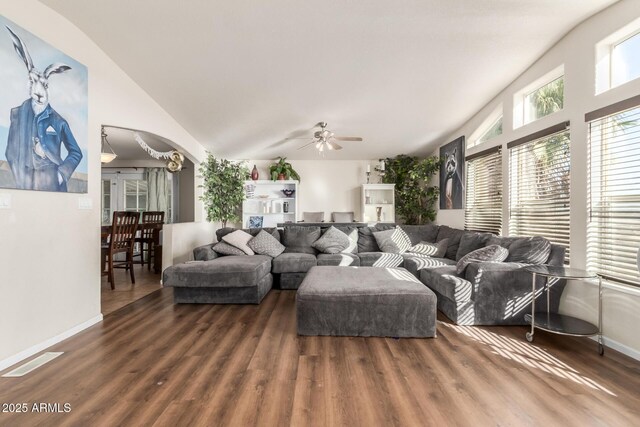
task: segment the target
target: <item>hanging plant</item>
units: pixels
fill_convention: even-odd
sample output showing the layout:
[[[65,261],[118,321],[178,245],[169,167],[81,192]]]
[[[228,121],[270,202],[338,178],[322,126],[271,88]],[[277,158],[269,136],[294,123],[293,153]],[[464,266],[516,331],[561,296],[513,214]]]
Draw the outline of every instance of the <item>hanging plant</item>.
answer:
[[[244,163],[233,162],[225,159],[217,159],[209,153],[207,158],[201,165],[199,169],[205,184],[199,186],[205,190],[200,198],[204,203],[207,214],[207,221],[221,221],[222,227],[226,227],[228,221],[232,221],[237,222],[241,221],[239,213],[243,201],[245,196],[244,189],[244,182],[248,177],[249,171]]]
[[[429,185],[433,177],[438,173],[441,162],[437,156],[420,159],[414,156],[400,155],[393,158],[380,159],[385,161],[385,169],[382,180],[383,183],[395,183],[396,214],[402,218],[406,224],[423,224],[434,221],[436,217],[436,202],[438,198],[438,187]],[[382,172],[377,167],[375,171]]]

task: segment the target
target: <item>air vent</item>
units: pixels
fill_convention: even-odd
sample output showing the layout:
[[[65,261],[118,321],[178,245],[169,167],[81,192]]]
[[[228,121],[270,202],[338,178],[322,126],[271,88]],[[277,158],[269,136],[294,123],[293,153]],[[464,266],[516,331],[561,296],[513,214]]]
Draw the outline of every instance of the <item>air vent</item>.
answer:
[[[53,360],[63,354],[63,352],[47,352],[11,371],[1,376],[4,377],[20,377],[25,375]]]

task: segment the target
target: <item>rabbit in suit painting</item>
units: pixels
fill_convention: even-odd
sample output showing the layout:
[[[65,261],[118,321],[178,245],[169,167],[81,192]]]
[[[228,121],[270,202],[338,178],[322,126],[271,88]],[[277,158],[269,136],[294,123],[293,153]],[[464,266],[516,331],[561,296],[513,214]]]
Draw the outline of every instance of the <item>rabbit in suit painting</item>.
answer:
[[[12,108],[10,116],[10,125],[6,153],[6,157],[16,184],[16,188],[23,189],[66,192],[68,182],[82,158],[82,153],[66,120],[52,108],[49,102],[49,78],[55,74],[59,74],[71,69],[68,65],[59,63],[49,65],[43,72],[35,68],[31,57],[25,44],[15,32],[7,26],[11,40],[18,55],[25,65],[28,73],[29,97],[18,107]],[[61,149],[63,144],[67,154],[63,160]]]

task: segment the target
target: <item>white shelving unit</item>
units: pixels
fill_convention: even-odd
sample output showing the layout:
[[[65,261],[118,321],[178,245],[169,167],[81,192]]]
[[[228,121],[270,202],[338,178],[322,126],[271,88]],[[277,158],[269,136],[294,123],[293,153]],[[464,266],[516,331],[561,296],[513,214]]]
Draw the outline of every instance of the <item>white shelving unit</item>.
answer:
[[[395,184],[362,184],[361,197],[362,214],[361,217],[363,222],[372,223],[395,223]]]
[[[297,204],[298,196],[298,182],[291,180],[280,180],[276,181],[266,180],[259,180],[255,181],[249,180],[245,182],[245,199],[242,206],[242,214],[243,228],[251,228],[251,225],[255,225],[257,217],[262,217],[262,227],[276,227],[276,223],[293,222],[297,222],[297,216],[298,208]],[[295,190],[292,195],[288,197],[282,192],[285,190]],[[253,216],[254,221],[251,221]]]

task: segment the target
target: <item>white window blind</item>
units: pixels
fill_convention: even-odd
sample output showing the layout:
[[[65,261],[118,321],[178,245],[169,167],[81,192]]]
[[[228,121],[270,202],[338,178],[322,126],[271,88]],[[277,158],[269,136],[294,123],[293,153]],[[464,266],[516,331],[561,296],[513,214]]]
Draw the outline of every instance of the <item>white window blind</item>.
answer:
[[[525,142],[515,141],[509,144],[509,184],[510,206],[509,232],[510,236],[543,236],[552,242],[566,248],[565,262],[569,263],[570,229],[570,137],[567,124],[561,124],[561,130]]]
[[[488,232],[501,234],[502,228],[502,149],[498,148],[467,158],[465,218],[465,230]]]
[[[587,252],[587,266],[589,270],[600,274],[610,280],[633,285],[640,286],[640,276],[637,269],[636,256],[640,243],[640,106],[596,119],[589,122],[589,198],[588,202],[589,214]]]

